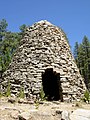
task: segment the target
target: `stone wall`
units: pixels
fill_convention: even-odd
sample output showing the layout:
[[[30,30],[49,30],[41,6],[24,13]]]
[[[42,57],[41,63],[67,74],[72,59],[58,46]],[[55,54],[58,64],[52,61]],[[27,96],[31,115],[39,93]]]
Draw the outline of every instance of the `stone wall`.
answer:
[[[75,63],[75,61],[70,50],[70,48],[67,42],[65,33],[59,28],[53,25],[47,21],[41,21],[36,23],[30,27],[27,28],[26,31],[24,38],[21,41],[20,45],[15,54],[9,67],[6,71],[3,76],[3,80],[1,86],[1,90],[4,91],[6,90],[7,82],[10,81],[11,85],[11,91],[12,95],[14,95],[18,96],[21,86],[25,89],[24,90],[25,95],[31,98],[34,98],[39,97],[40,92],[42,84],[42,72],[46,72],[44,71],[48,68],[53,68],[53,70],[60,74],[60,78],[61,86],[63,90],[62,92],[64,100],[71,99],[75,99],[73,100],[80,99],[80,98],[86,88],[82,78],[77,67]]]

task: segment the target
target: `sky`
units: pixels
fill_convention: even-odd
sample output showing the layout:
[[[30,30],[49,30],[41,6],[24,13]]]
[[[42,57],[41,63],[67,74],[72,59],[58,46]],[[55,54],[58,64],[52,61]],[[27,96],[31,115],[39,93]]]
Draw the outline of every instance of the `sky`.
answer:
[[[83,38],[86,35],[90,40],[90,0],[0,0],[0,20],[4,19],[2,18],[6,19],[6,20],[8,24],[8,30],[14,32],[19,32],[19,28],[22,24],[31,25],[41,20],[47,20],[53,24],[57,26],[58,26],[63,29],[67,36],[70,44],[71,46],[72,51],[73,51],[75,43],[77,40],[80,44],[81,43]]]

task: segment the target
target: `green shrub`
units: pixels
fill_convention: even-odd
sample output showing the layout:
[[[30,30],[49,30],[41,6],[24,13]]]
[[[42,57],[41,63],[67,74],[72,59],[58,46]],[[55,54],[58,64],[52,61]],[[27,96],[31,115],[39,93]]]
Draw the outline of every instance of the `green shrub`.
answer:
[[[8,81],[7,91],[6,92],[5,96],[7,97],[11,96],[11,88],[10,81]]]
[[[83,98],[84,102],[89,102],[90,100],[90,94],[88,90],[87,89],[84,93],[84,97]]]
[[[40,92],[40,96],[41,100],[45,100],[45,94],[43,89],[43,85]]]
[[[39,102],[37,101],[35,101],[35,108],[38,109],[39,107]]]
[[[22,98],[26,97],[25,96],[24,90],[22,86],[20,89],[19,97]]]

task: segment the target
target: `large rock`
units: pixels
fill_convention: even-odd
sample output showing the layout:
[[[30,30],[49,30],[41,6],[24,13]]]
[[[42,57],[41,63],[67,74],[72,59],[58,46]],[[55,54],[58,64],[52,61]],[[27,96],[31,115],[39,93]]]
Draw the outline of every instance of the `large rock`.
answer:
[[[75,110],[70,116],[70,119],[73,120],[90,120],[90,110],[80,109]]]

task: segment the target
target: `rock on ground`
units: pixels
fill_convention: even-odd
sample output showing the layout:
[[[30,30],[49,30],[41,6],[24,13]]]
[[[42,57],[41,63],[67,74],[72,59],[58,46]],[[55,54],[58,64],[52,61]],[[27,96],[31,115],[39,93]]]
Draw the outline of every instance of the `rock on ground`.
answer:
[[[80,109],[78,109],[76,110],[72,113],[70,117],[71,119],[72,120],[90,120],[90,110]]]
[[[83,104],[80,106],[76,107],[76,103],[68,103],[57,101],[53,101],[51,102],[47,101],[43,101],[38,103],[32,102],[26,102],[26,100],[22,100],[24,102],[19,102],[20,100],[15,100],[15,102],[14,103],[10,101],[10,99],[8,100],[7,98],[3,98],[1,99],[0,97],[0,120],[90,120],[90,104]]]

